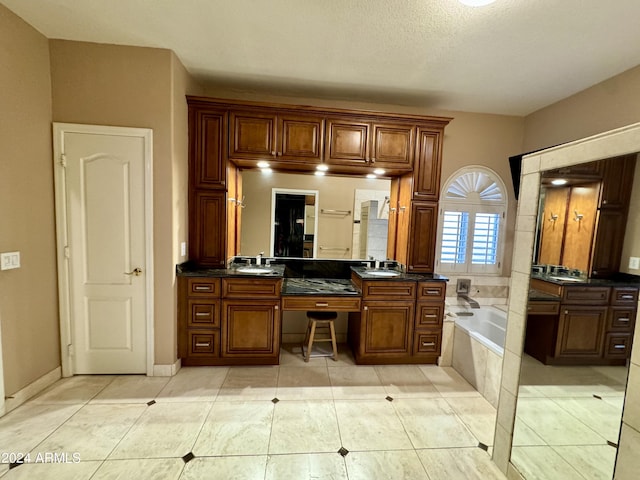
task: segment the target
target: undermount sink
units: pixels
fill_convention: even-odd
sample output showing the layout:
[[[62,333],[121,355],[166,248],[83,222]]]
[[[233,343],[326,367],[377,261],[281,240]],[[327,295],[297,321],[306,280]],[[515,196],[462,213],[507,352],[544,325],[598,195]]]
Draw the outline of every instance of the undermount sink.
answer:
[[[583,279],[575,277],[555,276],[550,276],[551,279],[560,281],[579,282],[583,282]]]
[[[253,266],[245,266],[243,267],[238,267],[236,270],[237,272],[251,274],[269,274],[274,272],[274,270],[269,268],[265,268]]]
[[[367,269],[366,274],[374,276],[385,277],[395,277],[400,275],[400,272],[388,270],[368,270]]]

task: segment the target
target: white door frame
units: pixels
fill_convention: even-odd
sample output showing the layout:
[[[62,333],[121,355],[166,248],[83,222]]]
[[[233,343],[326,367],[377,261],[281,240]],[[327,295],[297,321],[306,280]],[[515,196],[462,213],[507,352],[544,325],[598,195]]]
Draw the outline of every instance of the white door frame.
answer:
[[[72,343],[70,299],[70,289],[69,260],[66,255],[66,247],[68,243],[68,232],[64,159],[64,133],[77,133],[139,137],[144,140],[144,177],[145,189],[144,202],[145,218],[146,304],[146,368],[148,377],[153,375],[154,357],[154,318],[153,303],[154,297],[153,248],[152,142],[153,133],[152,129],[61,123],[53,122],[55,204],[58,277],[58,285],[62,376],[66,377],[74,375],[73,364],[69,347]]]
[[[275,219],[275,213],[276,195],[280,193],[300,195],[315,195],[314,235],[313,258],[317,258],[318,241],[317,240],[318,225],[319,207],[318,209],[319,201],[319,190],[290,189],[273,187],[272,190],[271,207],[270,240],[270,247],[269,256],[274,257],[275,241],[275,231],[274,227]]]

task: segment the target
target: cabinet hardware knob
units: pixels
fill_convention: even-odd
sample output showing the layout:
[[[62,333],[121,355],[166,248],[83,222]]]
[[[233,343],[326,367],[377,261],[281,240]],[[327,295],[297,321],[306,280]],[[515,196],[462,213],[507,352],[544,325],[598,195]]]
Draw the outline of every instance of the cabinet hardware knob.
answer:
[[[633,295],[625,294],[626,295],[621,295],[621,297],[620,298],[624,300],[632,300],[634,298]]]
[[[629,318],[621,317],[622,318],[617,318],[617,321],[620,322],[626,323],[630,322],[630,319]]]
[[[617,344],[613,346],[615,347],[613,348],[618,349],[625,349],[626,345],[623,345]]]
[[[565,309],[564,314],[568,314],[569,312],[570,311],[566,310]]]
[[[390,208],[390,212],[393,213],[395,213],[397,209],[395,207],[391,207],[393,208]]]
[[[211,291],[212,287],[210,286],[195,286],[195,290],[202,291]]]
[[[425,314],[425,318],[437,318],[437,315],[433,314]]]
[[[375,164],[376,160],[375,158],[371,158],[370,162],[372,163],[370,164]]]
[[[367,311],[368,310],[368,306],[364,306],[366,307],[363,307],[363,310]]]
[[[427,347],[431,346],[435,346],[435,343],[433,342],[422,342],[422,346]]]
[[[275,151],[271,151],[271,156],[276,156],[276,152]]]
[[[279,306],[277,305],[275,305],[274,308],[274,310],[279,310]]]
[[[318,302],[315,303],[316,307],[328,307],[329,305],[329,303],[327,302],[322,303]]]
[[[607,200],[605,200],[607,199],[603,200],[602,204],[603,202],[603,204],[607,204]]]
[[[195,346],[198,347],[209,347],[210,345],[210,343],[196,343]]]
[[[400,211],[404,211],[406,210],[406,206],[402,206],[398,209],[400,209]]]
[[[426,293],[429,294],[438,294],[440,293],[439,290],[427,290]]]
[[[277,156],[282,156],[282,152],[277,152]]]
[[[198,317],[206,317],[210,316],[210,313],[208,312],[196,312],[195,316],[196,315]]]

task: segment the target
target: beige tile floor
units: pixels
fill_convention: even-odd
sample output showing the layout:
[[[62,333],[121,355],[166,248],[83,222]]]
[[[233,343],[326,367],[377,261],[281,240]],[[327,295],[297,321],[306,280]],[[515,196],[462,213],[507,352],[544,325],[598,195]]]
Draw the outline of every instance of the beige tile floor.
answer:
[[[511,462],[528,480],[560,478],[570,480],[610,480],[613,476],[616,451],[615,445],[618,444],[627,373],[627,367],[610,367],[582,366],[576,367],[546,366],[526,354],[522,362],[520,393],[517,406]]]
[[[0,419],[0,452],[29,453],[32,461],[9,469],[8,464],[0,464],[0,475],[3,479],[137,479],[198,479],[359,479],[491,480],[504,478],[479,442],[491,448],[496,412],[454,369],[434,366],[356,366],[347,348],[341,348],[338,361],[317,357],[305,364],[296,346],[284,345],[280,367],[185,367],[173,378],[134,376],[78,376],[61,380],[35,398]],[[566,451],[586,462],[593,456],[577,451]],[[55,452],[57,461],[43,461]],[[68,462],[59,462],[65,453],[69,455]]]

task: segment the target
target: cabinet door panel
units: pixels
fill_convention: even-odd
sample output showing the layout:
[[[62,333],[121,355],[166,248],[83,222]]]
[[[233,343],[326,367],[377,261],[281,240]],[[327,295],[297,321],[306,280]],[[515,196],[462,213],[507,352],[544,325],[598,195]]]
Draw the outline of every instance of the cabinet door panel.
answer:
[[[361,336],[361,351],[365,354],[406,354],[410,353],[411,343],[412,325],[414,310],[413,302],[365,302],[363,307],[364,329],[364,336]]]
[[[417,305],[415,324],[415,329],[426,329],[424,328],[432,329],[442,327],[444,312],[444,303],[430,303],[418,302]]]
[[[277,358],[279,354],[280,330],[280,318],[279,301],[265,301],[261,300],[245,301],[233,301],[223,300],[223,313],[221,335],[221,356],[226,357],[270,357]]]
[[[220,328],[220,300],[190,299],[188,301],[188,308],[189,314],[187,324],[189,328]]]
[[[373,124],[373,142],[371,158],[371,163],[376,167],[397,170],[411,170],[413,165],[414,145],[414,127],[410,125],[395,124]]]
[[[344,119],[329,119],[327,122],[327,139],[328,151],[326,155],[326,163],[341,165],[368,165],[369,148],[368,145],[370,127],[368,123],[360,122]]]
[[[311,116],[278,115],[278,148],[277,155],[279,160],[296,161],[304,163],[314,162],[319,162],[322,160],[324,140],[324,118]]]
[[[417,135],[416,159],[414,167],[414,175],[415,179],[414,183],[413,200],[438,201],[440,190],[441,160],[442,140],[442,133],[437,131],[422,128],[418,128]]]
[[[220,192],[212,193],[199,191],[193,193],[192,214],[190,221],[190,232],[189,236],[190,260],[206,266],[221,267],[225,265],[226,255],[226,192]]]
[[[610,276],[619,271],[626,226],[627,216],[626,210],[608,210],[602,209],[598,212],[596,232],[593,245],[591,264],[592,277],[601,278],[605,278]]]
[[[219,357],[219,330],[203,331],[197,331],[191,330],[188,332],[189,346],[190,348],[189,353],[189,357]]]
[[[630,155],[604,160],[602,189],[600,201],[600,207],[608,209],[611,208],[626,209],[629,203],[633,182],[637,154]]]
[[[411,217],[409,231],[409,252],[407,262],[409,272],[433,273],[434,269],[436,241],[437,221],[437,204],[424,202],[413,202],[411,212]]]
[[[219,189],[225,187],[226,179],[226,157],[225,152],[227,133],[226,111],[208,111],[190,111],[190,144],[192,160],[191,164],[193,181],[195,188],[212,188]]]
[[[602,356],[603,350],[604,332],[607,307],[597,307],[593,306],[585,307],[572,307],[567,307],[561,312],[558,330],[558,343],[556,349],[556,356],[561,357],[590,357],[597,358]]]
[[[276,152],[274,141],[275,137],[276,116],[269,114],[262,114],[254,112],[232,111],[230,114],[230,124],[231,132],[229,158],[234,158],[263,159],[273,157]]]
[[[418,332],[416,331],[414,335],[414,346],[413,351],[414,355],[440,355],[441,349],[441,333],[437,332]]]
[[[627,358],[630,356],[632,339],[630,334],[618,333],[610,333],[606,335],[604,357],[612,359],[617,358]]]

